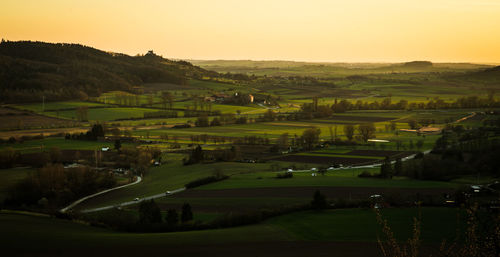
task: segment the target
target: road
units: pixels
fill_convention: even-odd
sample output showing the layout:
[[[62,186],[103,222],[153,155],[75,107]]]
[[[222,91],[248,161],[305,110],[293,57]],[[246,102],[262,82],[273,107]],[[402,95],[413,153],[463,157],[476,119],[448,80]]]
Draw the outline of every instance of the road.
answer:
[[[357,166],[353,166],[337,168],[330,169],[330,171],[340,170],[347,169],[354,169],[373,168],[379,167],[383,164],[381,163],[376,163],[374,164]],[[412,159],[416,157],[416,154],[413,154],[400,159],[403,161],[406,161]],[[299,172],[297,173],[304,172],[311,172],[311,170],[307,169],[309,170],[295,170],[291,172]],[[426,154],[428,154],[433,150],[427,150],[423,152],[424,156]],[[394,160],[390,162],[393,164],[397,161]]]
[[[61,209],[60,210],[61,213],[64,213],[73,208],[77,205],[86,200],[102,194],[108,193],[108,192],[123,188],[137,184],[141,182],[142,180],[143,179],[139,176],[138,176],[135,182],[120,186],[105,190],[82,198]]]
[[[90,209],[83,210],[80,212],[85,213],[87,213],[101,211],[110,209],[114,208],[118,208],[135,204],[137,204],[143,201],[148,200],[164,197],[172,195],[186,190],[186,188],[185,187],[170,191],[170,194],[162,193],[142,198],[138,200],[134,200],[118,204],[101,207]]]

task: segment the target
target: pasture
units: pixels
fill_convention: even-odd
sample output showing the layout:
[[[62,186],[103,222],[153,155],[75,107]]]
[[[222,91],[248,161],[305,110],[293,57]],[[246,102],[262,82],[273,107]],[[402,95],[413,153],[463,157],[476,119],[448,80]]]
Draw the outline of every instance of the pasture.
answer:
[[[76,256],[102,256],[112,254],[140,256],[147,254],[162,254],[177,255],[181,254],[212,256],[234,256],[234,252],[241,252],[243,256],[276,256],[281,253],[290,256],[302,256],[313,251],[319,256],[330,256],[332,251],[344,255],[365,255],[379,252],[375,239],[381,233],[373,211],[368,209],[347,209],[321,212],[300,212],[270,219],[261,224],[225,229],[167,233],[135,234],[115,232],[82,224],[40,216],[33,216],[4,212],[0,213],[0,223],[3,228],[0,237],[4,245],[3,251],[8,254],[16,254],[31,255],[42,252],[51,255],[55,253]],[[444,239],[453,240],[457,226],[457,220],[447,218],[457,216],[459,210],[451,208],[422,208],[420,211],[416,209],[392,209],[382,210],[383,217],[387,218],[398,240],[404,241],[411,235],[412,217],[422,214],[422,242],[424,246],[437,246]]]

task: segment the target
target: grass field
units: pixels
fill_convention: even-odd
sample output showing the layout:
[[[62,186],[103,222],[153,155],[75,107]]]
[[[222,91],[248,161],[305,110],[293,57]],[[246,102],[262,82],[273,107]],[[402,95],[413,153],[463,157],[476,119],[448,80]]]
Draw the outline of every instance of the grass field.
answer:
[[[259,172],[255,173],[234,175],[230,179],[200,187],[199,190],[222,189],[251,188],[291,187],[301,186],[310,187],[375,187],[398,188],[455,188],[458,184],[444,182],[415,180],[407,179],[398,179],[388,180],[372,178],[358,178],[357,175],[365,170],[375,172],[379,171],[378,167],[373,169],[350,169],[328,172],[323,176],[319,175],[315,177],[311,176],[311,172],[299,173],[294,173],[294,177],[290,179],[276,179],[276,173],[268,172]]]
[[[9,188],[14,185],[18,182],[26,177],[33,169],[29,168],[12,168],[10,169],[0,169],[0,202],[3,202],[7,196]]]
[[[55,253],[73,256],[123,254],[129,255],[158,253],[189,256],[202,254],[206,256],[234,256],[237,249],[246,249],[247,253],[241,256],[254,256],[256,250],[261,252],[260,256],[277,256],[277,252],[291,256],[303,256],[307,252],[322,249],[318,256],[329,256],[320,254],[326,250],[330,255],[332,250],[339,254],[346,254],[355,250],[350,248],[363,248],[370,246],[367,250],[372,252],[377,250],[376,246],[364,242],[376,242],[377,236],[381,234],[373,211],[368,209],[347,209],[318,212],[300,212],[274,218],[260,224],[235,228],[185,232],[140,234],[119,233],[75,223],[45,217],[0,213],[0,223],[2,227],[0,234],[4,252],[26,255],[33,255],[34,253],[51,255]],[[422,236],[423,244],[438,245],[444,238],[453,239],[456,228],[456,218],[458,209],[438,208],[422,208]],[[416,209],[382,209],[382,215],[389,220],[389,224],[393,227],[396,238],[403,241],[410,235],[412,218],[420,212]],[[298,247],[282,247],[287,240]],[[350,245],[348,249],[339,246],[343,244]],[[322,247],[317,248],[319,245],[312,242],[321,242]],[[331,245],[327,242],[338,243]],[[206,245],[213,245],[208,249]]]

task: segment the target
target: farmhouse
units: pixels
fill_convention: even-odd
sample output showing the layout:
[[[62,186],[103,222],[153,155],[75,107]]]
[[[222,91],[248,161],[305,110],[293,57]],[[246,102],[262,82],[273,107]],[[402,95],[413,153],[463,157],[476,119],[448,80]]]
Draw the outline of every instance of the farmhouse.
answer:
[[[215,99],[215,101],[219,102],[223,102],[224,100],[228,98],[228,95],[221,93],[215,93],[217,94],[213,94],[211,97]]]

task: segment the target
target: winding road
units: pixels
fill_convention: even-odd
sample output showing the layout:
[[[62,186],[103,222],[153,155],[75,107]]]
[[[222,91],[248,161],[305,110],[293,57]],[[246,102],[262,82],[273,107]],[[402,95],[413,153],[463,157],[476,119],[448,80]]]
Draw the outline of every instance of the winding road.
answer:
[[[87,213],[101,211],[110,209],[114,208],[118,208],[139,203],[142,201],[154,199],[168,196],[177,193],[178,193],[183,191],[187,189],[185,187],[170,191],[169,195],[166,193],[162,193],[142,198],[138,200],[131,201],[125,202],[118,204],[101,207],[91,209],[87,209],[80,211],[83,213]]]
[[[61,213],[65,213],[79,204],[86,200],[102,194],[103,194],[119,189],[134,185],[139,183],[143,180],[142,179],[139,175],[136,180],[132,183],[116,187],[101,191],[97,193],[90,195],[84,197],[80,199],[61,209],[60,210]]]

